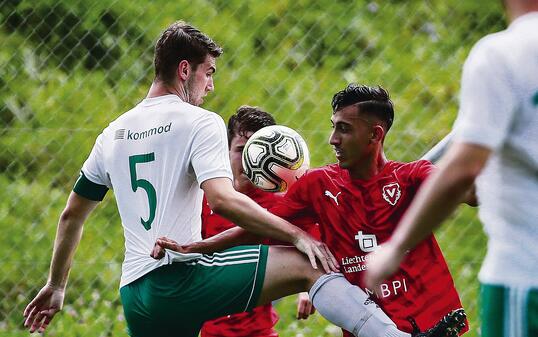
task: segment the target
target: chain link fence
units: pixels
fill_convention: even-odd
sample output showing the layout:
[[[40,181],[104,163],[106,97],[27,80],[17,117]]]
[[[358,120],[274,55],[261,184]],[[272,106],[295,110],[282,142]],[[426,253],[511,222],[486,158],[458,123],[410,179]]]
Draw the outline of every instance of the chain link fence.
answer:
[[[145,95],[153,76],[152,62],[153,46],[161,31],[173,21],[183,19],[200,28],[224,47],[225,53],[218,61],[214,92],[206,100],[205,108],[219,113],[226,119],[242,104],[258,105],[275,115],[278,122],[297,129],[306,139],[311,151],[313,166],[335,161],[327,141],[330,131],[330,98],[350,81],[382,85],[390,91],[396,107],[395,123],[385,143],[388,158],[409,161],[417,158],[448,133],[456,114],[461,66],[472,45],[483,35],[502,29],[505,25],[500,1],[462,1],[450,0],[408,1],[403,0],[377,1],[282,0],[266,2],[233,0],[205,1],[158,1],[0,0],[0,224],[1,228],[0,307],[0,336],[24,336],[22,310],[46,280],[57,220],[81,166],[100,131],[112,120],[141,100]],[[51,336],[126,336],[118,290],[121,261],[123,257],[123,235],[113,196],[111,193],[88,221],[72,270],[63,313],[54,320],[47,334]],[[476,275],[485,250],[485,240],[474,210],[463,207],[439,233],[438,237],[469,315],[473,329],[468,336],[479,336]],[[319,317],[303,324],[283,315],[279,328],[282,336],[331,336],[340,334]],[[290,311],[289,301],[278,305],[282,312]]]

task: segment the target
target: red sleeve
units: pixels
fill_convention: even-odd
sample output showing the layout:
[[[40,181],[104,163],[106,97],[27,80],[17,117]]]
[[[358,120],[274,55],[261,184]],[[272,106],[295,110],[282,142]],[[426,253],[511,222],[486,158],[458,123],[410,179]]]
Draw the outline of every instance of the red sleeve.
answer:
[[[321,235],[319,227],[319,224],[311,221],[310,219],[306,218],[302,218],[295,221],[294,219],[294,224],[299,227],[302,228],[313,237],[317,240],[321,240]],[[303,225],[296,223],[299,221],[305,221],[305,224]]]
[[[284,196],[277,201],[276,204],[269,209],[270,212],[291,222],[306,231],[310,232],[309,228],[317,223],[317,217],[312,207],[312,203],[308,189],[309,183],[309,176],[307,171],[296,183],[294,183]]]
[[[211,210],[209,207],[206,197],[204,195],[202,203],[201,224],[201,235],[202,239],[204,239],[208,237],[207,230],[207,219],[210,214]]]
[[[413,162],[412,173],[411,175],[416,183],[419,185],[423,182],[436,170],[436,166],[429,161],[425,160],[418,160],[420,161]]]
[[[262,207],[267,207],[269,211],[291,222],[296,226],[304,230],[318,240],[320,239],[320,233],[318,224],[310,216],[306,216],[303,207],[298,207],[299,211],[297,213],[292,209],[287,207],[290,203],[291,193],[289,196],[284,193],[270,193],[264,192],[263,198],[258,198],[257,203],[259,200]],[[283,245],[287,246],[291,244],[283,242],[271,239],[266,239],[261,243],[271,245]],[[295,203],[296,207],[299,204]],[[296,182],[293,186],[297,185]],[[292,191],[291,187],[289,191]]]
[[[204,195],[203,201],[201,219],[201,231],[202,239],[205,239],[211,237],[224,231],[235,226],[231,221],[213,212],[210,207]]]

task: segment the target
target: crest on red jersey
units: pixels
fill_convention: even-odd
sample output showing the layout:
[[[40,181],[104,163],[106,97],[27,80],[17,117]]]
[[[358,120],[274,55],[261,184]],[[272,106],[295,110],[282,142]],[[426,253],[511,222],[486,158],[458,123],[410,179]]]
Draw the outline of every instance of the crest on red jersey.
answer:
[[[399,199],[401,195],[401,191],[400,187],[398,183],[391,183],[384,186],[383,185],[382,191],[382,195],[386,202],[387,201],[390,205],[394,206],[397,202]]]

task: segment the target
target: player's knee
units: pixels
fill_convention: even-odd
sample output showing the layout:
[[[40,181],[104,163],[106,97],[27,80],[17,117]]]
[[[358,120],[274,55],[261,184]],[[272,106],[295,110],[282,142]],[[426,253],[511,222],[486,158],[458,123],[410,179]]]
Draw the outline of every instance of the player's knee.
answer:
[[[319,266],[318,269],[315,269],[311,268],[311,272],[306,275],[306,281],[305,279],[306,285],[306,291],[309,291],[319,278],[325,274],[322,270],[319,269]]]
[[[309,259],[303,254],[299,253],[301,256],[302,262],[299,269],[300,271],[302,282],[304,282],[304,288],[307,292],[313,285],[321,276],[325,274],[319,261],[317,261],[317,269],[314,269]]]
[[[309,263],[303,265],[295,270],[296,278],[297,281],[300,285],[300,291],[309,291],[314,284],[323,274],[319,269],[314,269]]]
[[[318,260],[318,269],[313,268],[307,256],[293,247],[270,247],[269,254],[269,258],[270,264],[275,263],[277,273],[281,274],[282,277],[293,280],[294,283],[303,291],[308,291],[320,276],[324,274]]]

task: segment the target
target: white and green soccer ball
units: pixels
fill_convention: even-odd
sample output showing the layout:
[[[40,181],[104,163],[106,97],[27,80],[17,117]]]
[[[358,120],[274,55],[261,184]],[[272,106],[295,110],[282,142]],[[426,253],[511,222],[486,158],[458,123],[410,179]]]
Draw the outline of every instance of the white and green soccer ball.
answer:
[[[287,190],[309,167],[310,160],[309,155],[309,151],[305,141],[296,131],[288,127],[279,125],[274,125],[262,128],[253,134],[246,143],[242,155],[242,163],[244,172],[253,184],[263,190],[273,192],[281,192]]]

